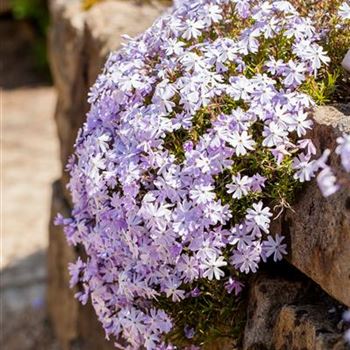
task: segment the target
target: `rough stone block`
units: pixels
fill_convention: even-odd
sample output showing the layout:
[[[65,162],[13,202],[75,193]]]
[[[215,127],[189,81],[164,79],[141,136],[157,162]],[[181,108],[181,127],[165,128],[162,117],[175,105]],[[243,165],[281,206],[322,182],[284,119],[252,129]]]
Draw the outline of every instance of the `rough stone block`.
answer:
[[[250,288],[247,313],[247,320],[244,332],[243,350],[328,350],[332,349],[345,350],[346,346],[343,340],[343,331],[339,325],[343,308],[334,300],[329,297],[316,285],[300,274],[284,266],[278,275],[270,272],[261,273],[253,282]]]
[[[288,261],[321,286],[321,288],[344,304],[350,307],[350,192],[349,187],[345,187],[335,194],[327,198],[323,197],[315,180],[304,186],[303,190],[297,195],[297,202],[293,204],[293,211],[288,210],[282,220],[280,231],[288,237],[290,253]],[[318,148],[322,151],[327,148],[334,150],[336,146],[336,138],[343,132],[350,132],[350,104],[339,109],[329,106],[317,108],[314,117],[316,125],[310,136]],[[339,163],[339,158],[333,155],[330,160],[331,166],[340,174],[344,174]]]

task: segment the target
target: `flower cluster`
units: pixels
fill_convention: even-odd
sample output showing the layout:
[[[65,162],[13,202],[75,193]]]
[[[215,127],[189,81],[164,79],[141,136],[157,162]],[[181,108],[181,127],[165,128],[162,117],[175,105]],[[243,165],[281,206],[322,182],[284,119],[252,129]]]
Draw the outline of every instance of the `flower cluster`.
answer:
[[[278,262],[287,251],[283,236],[270,234],[270,225],[276,210],[285,207],[298,183],[311,180],[323,168],[317,179],[325,195],[333,193],[339,186],[326,162],[328,153],[315,160],[316,148],[306,134],[313,127],[310,115],[314,102],[301,88],[308,79],[315,79],[320,68],[331,62],[319,42],[321,38],[309,17],[302,17],[289,1],[231,0],[180,0],[148,30],[135,40],[130,38],[121,50],[111,54],[102,73],[89,93],[90,110],[85,124],[77,138],[75,153],[68,165],[71,176],[69,186],[74,204],[72,218],[57,220],[65,225],[66,238],[72,245],[83,244],[87,257],[85,261],[79,260],[70,266],[71,285],[80,284],[81,288],[77,296],[84,304],[90,298],[107,337],[113,336],[118,340],[116,345],[124,349],[167,349],[162,336],[172,330],[173,317],[160,308],[158,302],[165,298],[170,303],[178,303],[187,298],[198,298],[211,284],[220,282],[229,294],[238,296],[243,286],[241,276],[258,270],[259,264],[270,258]],[[349,172],[349,136],[339,138],[337,152]],[[189,324],[185,331],[187,338],[192,338],[196,330]],[[348,11],[345,4],[341,10],[347,19]]]

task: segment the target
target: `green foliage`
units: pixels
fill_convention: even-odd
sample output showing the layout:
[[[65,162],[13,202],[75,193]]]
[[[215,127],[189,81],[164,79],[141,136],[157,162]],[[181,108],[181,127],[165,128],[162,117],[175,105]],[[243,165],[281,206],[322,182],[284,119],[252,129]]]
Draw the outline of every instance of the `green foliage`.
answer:
[[[35,35],[35,42],[33,46],[33,54],[35,58],[35,62],[38,68],[42,70],[48,71],[47,46],[47,41],[46,37],[49,24],[49,16],[47,4],[47,0],[11,0],[11,5],[13,17],[18,20],[24,20],[29,21],[34,29]]]
[[[302,91],[303,91],[312,97],[315,102],[319,105],[323,105],[330,102],[333,96],[337,89],[337,81],[341,75],[341,71],[338,67],[333,73],[326,72],[324,78],[320,80],[317,80],[313,77],[309,79],[303,84]]]
[[[172,318],[175,326],[172,332],[166,336],[166,340],[180,347],[187,346],[192,344],[205,347],[213,343],[218,339],[226,338],[239,347],[242,335],[242,328],[245,324],[246,311],[245,296],[243,292],[238,298],[233,293],[228,295],[224,288],[222,281],[208,281],[203,279],[192,285],[181,286],[187,292],[196,287],[202,292],[198,297],[185,299],[177,303],[169,303],[169,299],[162,295],[157,299],[156,306],[166,311]],[[192,328],[195,330],[193,338],[187,339],[184,333],[184,328]],[[235,271],[230,271],[231,276],[235,274]]]

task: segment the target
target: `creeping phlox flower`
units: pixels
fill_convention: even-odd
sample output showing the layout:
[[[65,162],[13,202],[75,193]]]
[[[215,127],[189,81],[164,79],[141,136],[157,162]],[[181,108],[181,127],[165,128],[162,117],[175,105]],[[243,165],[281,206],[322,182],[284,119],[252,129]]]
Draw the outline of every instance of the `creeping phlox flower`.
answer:
[[[348,0],[344,2],[343,2],[339,9],[339,16],[345,20],[350,20],[350,1]]]
[[[80,259],[69,267],[72,286],[80,282],[81,288],[77,296],[84,304],[90,298],[107,337],[114,336],[122,349],[171,349],[162,339],[173,327],[171,317],[155,305],[158,298],[163,297],[174,303],[180,302],[185,298],[201,296],[201,280],[211,283],[222,282],[228,293],[238,294],[243,287],[238,276],[257,271],[260,262],[270,257],[277,262],[287,251],[281,235],[270,235],[270,225],[273,215],[269,200],[274,188],[278,171],[289,167],[292,181],[309,181],[322,168],[319,180],[327,196],[339,187],[323,161],[313,159],[316,152],[315,145],[304,136],[313,125],[308,116],[314,102],[297,88],[330,60],[318,42],[319,38],[308,17],[301,17],[289,1],[227,0],[181,0],[140,37],[129,40],[120,51],[112,53],[89,94],[90,110],[85,123],[77,138],[74,154],[68,165],[71,177],[69,185],[74,205],[71,218],[57,220],[65,225],[66,238],[72,245],[83,244],[86,254],[85,262]],[[341,156],[345,169],[349,170],[349,136],[338,139],[337,153]],[[284,41],[284,52],[273,50],[274,43]],[[195,330],[188,326],[187,337],[193,337]],[[346,17],[347,9],[345,5],[342,10]]]

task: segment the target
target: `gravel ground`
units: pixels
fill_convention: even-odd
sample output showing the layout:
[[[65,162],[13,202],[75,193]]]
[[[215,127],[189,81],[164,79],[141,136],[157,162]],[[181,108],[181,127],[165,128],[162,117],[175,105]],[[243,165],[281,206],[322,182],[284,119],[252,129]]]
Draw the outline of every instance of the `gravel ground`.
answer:
[[[0,18],[0,48],[1,124],[1,259],[0,263],[1,273],[1,292],[0,347],[5,350],[60,350],[53,336],[46,314],[45,298],[46,280],[46,261],[45,254],[48,242],[47,226],[48,227],[51,184],[59,175],[58,146],[53,116],[56,99],[54,88],[36,72],[30,52],[33,36],[29,26],[24,23],[15,22],[8,18]]]

